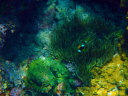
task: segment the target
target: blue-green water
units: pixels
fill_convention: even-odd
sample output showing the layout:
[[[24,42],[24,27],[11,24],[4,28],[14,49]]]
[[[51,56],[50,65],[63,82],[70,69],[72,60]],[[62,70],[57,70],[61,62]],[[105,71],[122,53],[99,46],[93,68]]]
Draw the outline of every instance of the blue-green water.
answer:
[[[102,1],[98,0],[21,0],[23,1],[15,0],[1,0],[0,3],[0,71],[1,76],[0,81],[0,85],[1,89],[0,96],[6,96],[2,94],[10,94],[10,96],[29,96],[83,96],[82,92],[78,92],[75,90],[79,87],[84,87],[90,85],[90,79],[95,78],[91,71],[92,67],[103,67],[106,63],[110,61],[112,57],[115,53],[119,53],[119,49],[117,45],[120,41],[121,35],[126,40],[122,45],[123,52],[126,52],[127,56],[127,34],[125,28],[127,24],[125,19],[127,8],[125,1],[123,8],[120,5],[120,1],[112,0],[111,2],[106,0]]]

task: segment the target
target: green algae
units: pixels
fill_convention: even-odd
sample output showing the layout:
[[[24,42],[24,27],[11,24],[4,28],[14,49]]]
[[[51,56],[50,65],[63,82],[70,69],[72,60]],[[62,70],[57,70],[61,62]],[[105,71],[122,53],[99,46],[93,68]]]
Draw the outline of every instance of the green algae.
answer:
[[[26,83],[27,87],[30,88],[35,89],[33,90],[39,93],[48,93],[50,91],[54,92],[54,91],[58,85],[59,83],[63,82],[65,85],[65,89],[62,90],[73,92],[73,90],[70,85],[69,82],[70,73],[69,72],[65,67],[64,64],[63,64],[58,60],[54,60],[51,58],[47,58],[43,60],[44,59],[38,58],[40,59],[34,60],[32,61],[28,69]],[[68,90],[67,88],[68,86]]]

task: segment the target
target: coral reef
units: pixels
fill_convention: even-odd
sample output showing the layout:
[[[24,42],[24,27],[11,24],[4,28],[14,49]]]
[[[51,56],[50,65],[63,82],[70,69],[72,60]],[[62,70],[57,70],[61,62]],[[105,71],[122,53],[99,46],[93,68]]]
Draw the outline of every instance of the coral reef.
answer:
[[[15,64],[7,60],[5,60],[1,58],[0,59],[0,95],[3,96],[17,96],[19,93],[20,95],[24,94],[25,90],[22,90],[26,87],[25,84],[24,79],[26,75],[27,70],[27,66],[25,65],[23,65],[18,68],[15,66]]]
[[[0,96],[94,96],[92,95],[101,96],[106,96],[110,95],[115,96],[117,95],[126,96],[128,95],[128,76],[127,72],[128,54],[127,47],[128,49],[127,38],[128,34],[127,31],[126,22],[123,20],[125,16],[125,12],[127,11],[127,0],[107,0],[102,1],[100,0],[21,0],[1,0],[0,3]],[[121,28],[124,28],[125,25],[126,31],[125,33]],[[126,21],[128,18],[126,15]],[[123,10],[122,12],[121,7]]]
[[[117,45],[118,37],[116,31],[119,29],[114,26],[116,25],[110,21],[106,21],[102,18],[98,16],[89,15],[85,18],[83,19],[79,19],[79,15],[75,14],[75,15],[71,21],[65,21],[65,23],[59,26],[59,24],[51,33],[51,37],[50,35],[51,41],[51,51],[52,55],[57,57],[57,58],[62,60],[67,61],[75,62],[75,66],[76,64],[78,71],[77,69],[76,73],[79,77],[85,84],[89,84],[88,81],[88,80],[90,77],[90,69],[94,66],[101,66],[103,65],[110,60],[113,55],[117,49]],[[84,43],[85,42],[87,43],[83,49],[84,50],[80,53],[77,52],[78,48],[76,48],[80,45]],[[86,73],[86,77],[85,75]]]
[[[23,95],[21,94],[22,90],[23,89],[18,88],[13,88],[10,93],[10,96],[16,96]]]
[[[0,24],[0,49],[2,49],[4,45],[5,42],[5,38],[8,38],[5,36],[9,36],[7,34],[16,32],[15,31],[15,29],[16,25],[10,22],[7,24]],[[1,21],[1,23],[2,23],[2,22]],[[4,21],[4,23],[5,23],[5,22]]]
[[[0,23],[6,24],[6,22],[7,20],[7,25],[8,23],[8,22],[13,21],[13,22],[16,26],[16,30],[15,30],[14,34],[11,34],[11,32],[8,32],[7,36],[6,36],[4,45],[0,53],[4,59],[9,60],[13,62],[17,62],[18,63],[31,57],[36,54],[41,50],[38,49],[40,48],[34,47],[38,45],[36,45],[35,36],[38,31],[37,25],[36,23],[39,15],[39,10],[42,9],[42,11],[46,2],[45,0],[35,0],[37,1],[30,0],[29,2],[27,1],[19,1],[15,0],[13,1],[7,0],[6,2],[3,0],[2,0],[0,5]],[[6,21],[4,20],[6,19]],[[0,37],[1,39],[1,35]],[[2,21],[4,22],[1,22]]]
[[[109,96],[107,95],[114,96],[127,96],[127,91],[128,81],[127,74],[128,76],[127,70],[128,72],[127,66],[128,68],[128,62],[127,60],[123,61],[121,59],[120,55],[117,53],[113,56],[112,61],[111,61],[104,66],[100,68],[99,67],[95,67],[92,69],[93,75],[94,73],[94,77],[95,78],[91,79],[91,84],[87,87],[79,87],[77,91],[79,94],[79,92],[85,94],[82,96],[91,96],[95,95],[100,96]]]

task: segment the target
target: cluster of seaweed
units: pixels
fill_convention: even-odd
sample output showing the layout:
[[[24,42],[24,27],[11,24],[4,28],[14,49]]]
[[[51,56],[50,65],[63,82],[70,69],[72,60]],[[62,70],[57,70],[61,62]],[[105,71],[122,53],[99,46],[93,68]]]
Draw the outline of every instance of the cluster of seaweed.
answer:
[[[118,28],[114,26],[116,25],[110,21],[104,20],[102,17],[98,16],[89,16],[85,19],[80,19],[77,14],[75,14],[71,21],[65,21],[62,25],[58,25],[51,34],[50,38],[51,40],[51,46],[50,51],[51,49],[51,54],[55,56],[59,59],[64,61],[68,61],[75,62],[75,64],[77,67],[76,73],[78,77],[82,80],[85,85],[89,84],[89,80],[92,76],[90,71],[93,66],[102,66],[107,62],[110,60],[113,55],[117,50],[117,43],[118,39],[117,32]],[[80,52],[82,53],[77,52],[78,48],[79,45],[86,41],[87,43],[84,48],[84,51]]]

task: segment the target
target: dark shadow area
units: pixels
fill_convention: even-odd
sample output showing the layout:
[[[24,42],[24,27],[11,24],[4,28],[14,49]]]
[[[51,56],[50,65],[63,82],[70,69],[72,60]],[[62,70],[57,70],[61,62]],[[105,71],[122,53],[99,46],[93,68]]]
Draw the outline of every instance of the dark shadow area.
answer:
[[[92,11],[96,14],[101,16],[107,20],[111,20],[118,26],[122,26],[123,28],[122,23],[122,21],[120,21],[126,17],[124,17],[125,15],[125,11],[121,9],[120,4],[120,0],[72,0],[76,2],[76,6],[78,4],[83,5],[81,6],[86,8],[86,6],[88,6],[92,9],[88,11],[90,12],[91,11]]]
[[[15,16],[12,18],[17,18],[17,20],[16,24],[20,24],[18,25],[16,25],[16,31],[12,34],[8,29],[7,35],[6,33],[5,43],[1,51],[1,53],[2,57],[6,60],[11,60],[9,61],[17,62],[17,63],[30,57],[34,55],[36,53],[32,52],[34,51],[34,47],[36,47],[36,45],[35,36],[38,31],[38,27],[36,23],[36,21],[38,18],[39,13],[38,8],[43,8],[42,4],[43,5],[46,3],[43,1],[37,1],[39,2],[32,0],[28,0],[21,3],[19,0],[16,1],[11,5],[15,8],[17,8],[24,7],[24,8],[20,10],[17,9],[11,9],[5,8],[8,9],[7,12],[8,13],[3,15],[8,15],[9,18],[9,13],[13,10],[15,11],[14,13],[10,14],[10,16]],[[8,1],[6,5],[8,5],[10,1]],[[1,4],[5,3],[4,0]],[[16,6],[14,6],[16,4],[18,5]]]

